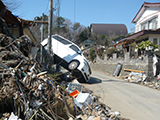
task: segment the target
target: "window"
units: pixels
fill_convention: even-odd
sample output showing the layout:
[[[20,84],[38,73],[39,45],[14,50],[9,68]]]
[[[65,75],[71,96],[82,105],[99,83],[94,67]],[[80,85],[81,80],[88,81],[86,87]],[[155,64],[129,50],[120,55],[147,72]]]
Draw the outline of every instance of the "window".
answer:
[[[160,48],[160,37],[158,40],[158,45]]]
[[[148,22],[144,22],[146,23],[141,24],[141,30],[147,30],[148,28]]]
[[[155,18],[149,21],[149,28],[152,29],[157,29],[157,18]]]
[[[157,29],[157,17],[154,18],[148,21],[141,24],[141,30],[155,29]]]
[[[88,44],[86,44],[85,47],[90,47],[90,45]]]
[[[157,38],[153,38],[153,44],[156,45],[157,43]]]
[[[71,45],[70,48],[76,52],[78,53],[79,50],[80,52],[79,48],[75,47],[77,46]]]

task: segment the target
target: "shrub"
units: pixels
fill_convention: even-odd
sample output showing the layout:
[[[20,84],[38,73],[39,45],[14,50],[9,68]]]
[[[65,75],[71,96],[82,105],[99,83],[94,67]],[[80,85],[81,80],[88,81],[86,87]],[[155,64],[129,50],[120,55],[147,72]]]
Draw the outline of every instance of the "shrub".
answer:
[[[155,49],[158,48],[158,45],[155,45],[151,42],[153,41],[146,40],[148,41],[143,41],[136,46],[136,49],[143,50],[147,49],[145,48],[151,46],[152,46],[154,50]]]
[[[96,57],[96,53],[94,48],[93,47],[90,49],[89,56],[89,61],[90,59],[93,63],[93,61]]]
[[[120,51],[119,51],[115,48],[111,48],[107,49],[102,55],[103,60],[104,59],[104,55],[106,55],[106,53],[109,58],[112,57],[113,53],[120,53]]]

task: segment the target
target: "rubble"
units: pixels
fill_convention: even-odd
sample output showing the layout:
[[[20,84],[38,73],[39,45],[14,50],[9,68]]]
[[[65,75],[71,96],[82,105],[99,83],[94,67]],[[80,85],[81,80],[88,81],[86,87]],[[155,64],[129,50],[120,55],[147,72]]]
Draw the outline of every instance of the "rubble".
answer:
[[[58,73],[54,73],[50,74],[46,71],[45,71],[41,64],[38,63],[35,59],[35,53],[34,48],[37,52],[37,49],[27,36],[23,36],[18,39],[14,40],[11,38],[3,34],[0,34],[0,109],[0,119],[5,120],[11,120],[15,119],[22,120],[20,119],[31,120],[61,120],[72,119],[81,120],[79,119],[87,120],[92,119],[96,120],[109,119],[121,120],[124,118],[120,118],[120,112],[112,112],[111,109],[102,103],[100,103],[98,99],[99,97],[93,94],[93,92],[84,87],[78,83],[71,82],[69,78],[65,78],[64,74]],[[76,90],[79,93],[75,96],[70,96],[71,91],[72,92]]]
[[[145,81],[147,77],[145,73],[133,72],[132,71],[129,75],[125,76],[121,76],[122,79],[123,77],[126,81],[131,82],[137,83],[144,82]]]
[[[144,71],[136,70],[129,69],[125,69],[123,70],[130,71],[129,75],[118,77],[128,82],[135,83],[136,83],[147,86],[154,89],[160,90],[160,73],[156,78],[155,76],[154,80],[151,81],[153,82],[150,82],[146,81],[147,77],[147,76]]]

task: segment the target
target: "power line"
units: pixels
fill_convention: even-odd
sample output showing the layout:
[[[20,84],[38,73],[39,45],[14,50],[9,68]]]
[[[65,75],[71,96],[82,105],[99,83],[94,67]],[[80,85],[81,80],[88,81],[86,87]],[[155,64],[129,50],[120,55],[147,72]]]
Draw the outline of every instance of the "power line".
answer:
[[[45,12],[47,14],[49,13],[47,12],[46,11],[48,11],[49,6],[49,2],[48,0],[48,4],[47,4]]]
[[[76,4],[76,0],[74,0],[74,25],[75,23],[75,14],[76,16],[75,10]]]

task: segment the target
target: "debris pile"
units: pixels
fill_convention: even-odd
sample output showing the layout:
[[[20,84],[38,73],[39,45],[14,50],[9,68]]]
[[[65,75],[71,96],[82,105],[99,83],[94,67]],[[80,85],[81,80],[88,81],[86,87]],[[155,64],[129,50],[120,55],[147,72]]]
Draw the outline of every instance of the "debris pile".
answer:
[[[117,111],[112,113],[111,109],[102,103],[99,102],[99,97],[93,94],[93,92],[85,88],[79,84],[74,84],[70,81],[71,79],[66,80],[64,74],[57,73],[49,74],[43,69],[42,65],[37,62],[34,58],[34,55],[31,48],[35,47],[28,37],[23,36],[18,39],[14,40],[12,38],[8,37],[3,34],[0,34],[0,109],[0,119],[10,120],[15,119],[23,120],[21,119],[30,120],[34,119],[37,120],[59,120],[74,119],[81,120],[79,119],[87,120],[114,119],[118,120],[123,118],[120,118],[120,113]]]
[[[154,89],[160,90],[160,80],[158,79],[153,80],[152,82],[148,82],[146,81],[143,83],[144,85]]]
[[[145,73],[144,72],[144,71],[137,70],[127,69],[123,69],[126,71],[130,71],[129,75],[123,76],[120,77],[123,78],[127,81],[130,82],[138,83],[141,83],[145,81],[147,77]]]
[[[156,79],[156,76],[155,79],[150,82],[147,81],[147,75],[143,72],[145,71],[135,70],[129,69],[125,69],[123,70],[130,71],[129,75],[123,76],[121,76],[122,80],[123,78],[124,80],[129,82],[141,84],[149,87],[152,88],[160,90],[160,75],[158,75]]]

